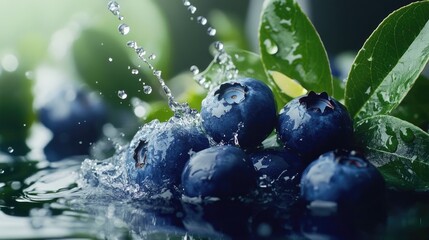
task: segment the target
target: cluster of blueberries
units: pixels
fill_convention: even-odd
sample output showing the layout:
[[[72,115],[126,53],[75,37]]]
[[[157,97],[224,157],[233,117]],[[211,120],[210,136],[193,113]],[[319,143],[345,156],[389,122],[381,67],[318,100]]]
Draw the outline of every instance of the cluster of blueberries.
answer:
[[[228,234],[243,237],[243,232],[250,236],[271,236],[270,231],[278,231],[282,237],[291,218],[299,220],[299,231],[307,233],[341,231],[342,236],[350,239],[349,229],[354,225],[343,219],[343,214],[356,218],[356,212],[378,212],[384,203],[385,181],[376,168],[356,150],[353,141],[353,122],[345,107],[341,103],[324,93],[310,92],[289,102],[278,112],[276,102],[270,89],[264,82],[250,78],[243,78],[226,82],[212,89],[203,101],[200,113],[171,118],[165,122],[153,121],[142,126],[133,138],[124,156],[127,182],[139,187],[140,193],[144,193],[145,199],[178,202],[180,206],[172,213],[157,213],[156,221],[165,221],[165,225],[177,225],[193,232],[207,234],[211,230],[204,223],[209,222],[213,228]],[[44,150],[47,158],[55,161],[74,154],[87,154],[90,143],[96,141],[107,118],[105,106],[86,91],[77,91],[73,96],[63,101],[54,101],[39,110],[40,121],[53,132],[53,138]],[[295,208],[304,209],[292,217]],[[177,211],[185,211],[185,217],[178,216]],[[363,217],[365,225],[371,218]]]
[[[313,207],[329,206],[338,209],[356,209],[368,203],[373,203],[384,198],[385,181],[376,168],[360,154],[353,150],[353,122],[345,107],[339,102],[324,92],[318,94],[312,91],[287,103],[278,114],[275,99],[269,87],[261,81],[249,78],[228,81],[211,90],[203,101],[200,114],[196,121],[184,121],[177,119],[159,123],[149,131],[143,127],[130,143],[127,162],[127,170],[130,181],[137,184],[152,196],[178,196],[188,200],[221,201],[251,196],[263,187],[276,186],[276,191],[297,192],[300,200]],[[264,147],[262,142],[272,134],[274,129],[281,147]]]

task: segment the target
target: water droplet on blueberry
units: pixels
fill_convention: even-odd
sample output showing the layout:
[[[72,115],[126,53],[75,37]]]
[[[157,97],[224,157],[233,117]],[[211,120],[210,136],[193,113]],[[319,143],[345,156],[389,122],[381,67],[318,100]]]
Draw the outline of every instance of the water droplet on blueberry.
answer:
[[[147,142],[145,141],[140,141],[138,145],[134,151],[133,158],[134,159],[136,164],[135,165],[136,168],[141,168],[146,164],[147,158]]]
[[[234,85],[229,84],[225,84],[214,94],[219,94],[219,100],[223,99],[229,104],[237,104],[241,102],[245,99],[246,95],[246,89],[242,86],[239,84],[232,84]]]
[[[305,105],[308,110],[313,110],[311,111],[323,113],[328,109],[334,110],[335,107],[327,93],[325,92],[318,94],[312,91],[310,91],[307,96],[303,97],[299,100],[300,104]]]

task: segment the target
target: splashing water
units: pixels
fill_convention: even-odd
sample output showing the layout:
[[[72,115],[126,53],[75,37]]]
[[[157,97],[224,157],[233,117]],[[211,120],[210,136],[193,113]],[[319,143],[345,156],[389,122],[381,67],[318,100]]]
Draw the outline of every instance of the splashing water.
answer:
[[[199,75],[199,69],[195,66],[191,66],[190,71],[194,74],[194,78],[197,83],[204,88],[209,89],[209,90],[217,86],[224,81],[233,79],[237,77],[238,71],[235,65],[232,60],[232,57],[225,51],[223,43],[219,41],[213,42],[214,48],[214,58],[217,64],[219,64],[222,77],[224,78],[208,79],[205,76]],[[197,13],[197,8],[188,0],[183,0],[183,4],[189,11],[192,16]],[[208,19],[203,16],[198,16],[196,19],[197,23],[205,27],[208,23]],[[208,35],[215,38],[217,31],[213,26],[208,26],[206,30]],[[189,19],[194,20],[194,18],[192,17]]]
[[[175,114],[177,116],[196,112],[195,110],[191,109],[187,103],[180,103],[176,101],[170,89],[166,84],[162,76],[162,72],[155,68],[153,64],[148,61],[156,59],[156,54],[151,54],[146,59],[146,52],[143,47],[139,46],[136,41],[128,41],[126,45],[130,48],[134,50],[138,57],[153,73],[153,74],[157,79],[161,86],[161,88],[167,97],[168,99],[168,104],[170,108]],[[108,9],[116,16],[120,16],[120,5],[115,1],[110,1],[108,4]],[[123,23],[118,26],[119,31],[122,35],[126,35],[130,32],[130,28],[127,24]],[[149,94],[152,92],[152,88],[148,86],[143,86],[144,93]],[[189,11],[193,14],[195,13],[196,9],[193,5],[189,5]],[[133,74],[138,74],[134,71],[132,71]],[[122,21],[123,17],[118,19]]]
[[[10,153],[13,153],[14,151],[15,150],[11,147],[8,147],[7,151]]]
[[[127,98],[127,93],[123,90],[119,90],[118,93],[118,97],[123,100]]]

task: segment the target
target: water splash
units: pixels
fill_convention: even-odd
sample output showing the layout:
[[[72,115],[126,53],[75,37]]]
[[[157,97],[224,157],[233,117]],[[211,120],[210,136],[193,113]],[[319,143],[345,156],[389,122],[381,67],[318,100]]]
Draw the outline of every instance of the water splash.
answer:
[[[145,85],[144,83],[143,88],[143,92],[146,94],[151,94],[152,92],[152,87],[148,85]]]
[[[118,97],[123,100],[127,98],[127,93],[123,90],[119,90],[118,93]]]
[[[130,28],[127,24],[123,23],[118,26],[118,30],[122,35],[126,35],[130,32]]]
[[[14,152],[14,148],[10,147],[9,146],[7,150],[9,153],[13,153]]]
[[[221,78],[216,78],[212,79],[209,77],[202,74],[198,74],[195,67],[191,66],[190,70],[194,75],[194,80],[202,87],[210,90],[217,86],[224,81],[233,79],[237,77],[238,71],[233,61],[233,58],[225,51],[223,42],[218,41],[213,42],[214,50],[213,54],[215,62],[219,65],[219,70],[222,76]],[[189,0],[184,0],[183,5],[190,11],[192,15],[196,14],[197,10],[194,5],[193,6]],[[217,29],[212,26],[208,26],[206,29],[207,35],[211,37],[215,37],[217,33]],[[198,16],[196,20],[199,25],[203,26],[208,25],[208,20],[203,16]],[[192,17],[189,19],[194,20],[194,18]]]
[[[180,103],[176,101],[170,89],[166,84],[162,76],[162,72],[155,68],[153,64],[148,61],[156,59],[156,54],[151,54],[146,59],[146,52],[143,47],[139,46],[136,41],[128,41],[126,45],[134,50],[138,57],[153,73],[153,74],[157,79],[161,86],[161,88],[164,92],[168,99],[168,104],[170,108],[174,113],[177,116],[196,112],[197,111],[190,108],[187,103]],[[110,1],[108,4],[108,9],[116,16],[120,16],[120,5],[115,1]],[[130,27],[125,23],[121,23],[118,28],[119,32],[123,35],[127,35],[130,31]],[[190,3],[185,1],[184,4],[188,6],[192,14],[194,14],[196,10]],[[152,88],[148,86],[144,86],[144,93],[149,94],[152,92]]]
[[[197,75],[199,72],[199,68],[197,66],[193,65],[190,67],[190,71],[191,71],[193,75]]]

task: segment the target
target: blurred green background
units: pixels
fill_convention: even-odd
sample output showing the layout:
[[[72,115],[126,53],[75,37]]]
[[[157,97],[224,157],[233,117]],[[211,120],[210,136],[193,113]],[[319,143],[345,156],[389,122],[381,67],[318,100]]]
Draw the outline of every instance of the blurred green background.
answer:
[[[0,41],[0,150],[21,156],[29,151],[27,141],[33,125],[38,125],[37,110],[53,100],[57,92],[67,89],[86,88],[99,94],[109,107],[109,122],[132,136],[145,117],[165,119],[171,114],[165,104],[165,96],[161,93],[157,82],[149,70],[125,44],[131,40],[135,41],[146,50],[148,55],[153,53],[157,56],[152,62],[156,69],[161,70],[163,78],[171,83],[174,93],[178,96],[196,96],[200,94],[182,93],[186,91],[202,91],[192,87],[184,87],[183,81],[194,84],[189,71],[190,65],[196,65],[203,69],[209,64],[212,58],[209,52],[209,45],[216,39],[208,36],[204,27],[190,20],[191,15],[181,1],[165,0],[161,1],[139,0],[118,1],[123,21],[119,21],[107,8],[108,1],[87,1],[24,0],[4,2],[0,22],[0,26],[3,31]],[[213,26],[224,25],[218,31],[217,36],[241,48],[247,48],[243,27],[248,1],[242,0],[231,3],[227,1],[194,1],[197,8],[194,18],[200,15],[206,16]],[[117,28],[120,23],[127,23],[131,29],[130,33],[124,36],[119,33]],[[153,91],[149,94],[143,94],[143,83],[152,87]],[[129,96],[125,99],[119,99],[118,90],[124,90]]]

